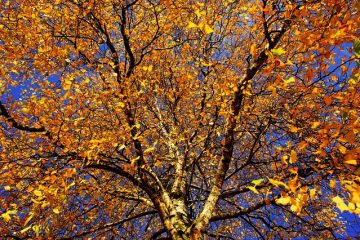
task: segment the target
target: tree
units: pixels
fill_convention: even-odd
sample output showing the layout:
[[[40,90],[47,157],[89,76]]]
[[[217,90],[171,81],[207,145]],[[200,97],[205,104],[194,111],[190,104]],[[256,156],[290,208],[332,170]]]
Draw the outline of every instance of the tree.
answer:
[[[64,239],[76,238],[137,239],[196,239],[291,238],[297,236],[332,238],[346,235],[343,223],[338,217],[341,210],[360,215],[359,140],[360,123],[359,118],[360,93],[358,60],[360,55],[358,2],[350,0],[221,0],[192,1],[188,0],[46,0],[30,1],[8,0],[1,2],[0,37],[1,68],[0,187],[0,234],[15,238]]]

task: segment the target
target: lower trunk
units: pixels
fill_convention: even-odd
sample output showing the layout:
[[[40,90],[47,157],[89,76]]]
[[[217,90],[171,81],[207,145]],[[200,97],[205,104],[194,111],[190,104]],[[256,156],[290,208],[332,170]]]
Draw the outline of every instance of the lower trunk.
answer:
[[[168,234],[171,240],[199,240],[204,239],[204,235],[200,230],[196,229],[192,229],[191,232],[188,228],[185,233],[183,230],[176,229],[174,228],[170,230],[168,230]]]

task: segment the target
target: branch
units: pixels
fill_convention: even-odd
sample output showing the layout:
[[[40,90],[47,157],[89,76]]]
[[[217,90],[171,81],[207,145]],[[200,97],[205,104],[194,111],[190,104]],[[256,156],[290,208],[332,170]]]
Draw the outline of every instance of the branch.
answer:
[[[129,56],[130,59],[128,71],[127,70],[126,76],[127,78],[130,77],[136,65],[135,58],[131,48],[129,38],[126,33],[125,29],[126,23],[126,14],[127,8],[125,7],[123,7],[121,11],[121,18],[120,31],[123,38],[125,48],[126,52]]]
[[[32,127],[24,125],[21,124],[16,121],[15,120],[9,113],[1,101],[0,102],[0,107],[1,113],[0,111],[0,116],[4,116],[8,122],[10,122],[12,127],[16,128],[16,129],[29,132],[46,132],[46,130],[43,126],[36,128],[37,127]]]
[[[102,164],[90,164],[84,167],[87,168],[91,168],[108,171],[124,177],[128,179],[130,181],[136,186],[138,186],[142,188],[149,194],[149,193],[151,194],[152,193],[152,189],[149,189],[146,185],[146,187],[137,179],[131,174],[119,167],[114,167]]]
[[[265,49],[260,54],[251,67],[247,69],[245,76],[239,81],[238,88],[234,95],[234,99],[231,105],[231,115],[229,116],[227,129],[225,134],[222,155],[213,183],[211,191],[202,211],[197,219],[195,220],[191,230],[193,237],[199,238],[209,222],[221,193],[222,186],[232,158],[234,145],[234,130],[237,125],[237,117],[241,109],[241,107],[244,96],[243,92],[246,88],[249,82],[255,75],[261,67],[267,60],[268,56]],[[268,50],[270,50],[276,46],[289,27],[290,21],[286,20],[279,33],[273,38],[273,46],[270,46]]]
[[[76,238],[82,237],[95,232],[101,230],[112,227],[118,225],[120,225],[124,223],[132,220],[138,218],[152,214],[154,214],[158,212],[154,210],[155,211],[150,211],[141,213],[133,216],[131,217],[126,218],[114,223],[109,223],[97,228],[92,229],[88,231],[85,231],[81,233],[68,237],[60,238],[63,240],[68,240]]]
[[[276,196],[270,200],[269,199],[265,199],[257,204],[251,207],[245,209],[245,208],[236,212],[232,213],[221,214],[211,217],[210,222],[214,222],[224,220],[235,218],[237,218],[244,215],[259,209],[270,203],[271,204],[275,203],[275,199],[276,199],[280,196]]]

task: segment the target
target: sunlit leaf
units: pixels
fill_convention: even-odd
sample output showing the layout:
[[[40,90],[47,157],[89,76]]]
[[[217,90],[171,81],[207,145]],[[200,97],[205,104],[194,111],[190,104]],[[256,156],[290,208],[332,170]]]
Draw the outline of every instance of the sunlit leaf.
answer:
[[[285,196],[287,197],[281,197],[277,199],[276,198],[276,203],[281,205],[285,205],[289,204],[291,200],[290,196]]]
[[[253,186],[249,186],[248,189],[255,193],[259,194],[258,190]]]
[[[357,165],[357,160],[352,159],[344,161],[344,163],[352,165]]]
[[[28,226],[30,227],[27,227],[21,230],[20,233],[24,233],[30,229],[32,228],[32,226]]]
[[[289,187],[284,183],[278,180],[272,179],[273,178],[268,178],[269,182],[273,185],[279,187],[277,186],[282,186],[286,188],[287,189],[289,189]]]
[[[196,24],[190,21],[189,20],[187,27],[188,29],[193,28],[197,28],[200,27]]]
[[[348,211],[349,209],[348,207],[343,200],[343,199],[338,196],[335,197],[334,198],[333,196],[332,201],[336,203],[336,205],[340,210],[340,211],[344,212],[342,211]]]
[[[250,182],[255,185],[256,186],[257,186],[263,182],[265,180],[263,179],[256,179]]]
[[[275,55],[282,55],[287,52],[281,47],[277,48],[275,48],[270,51]]]
[[[214,32],[214,28],[213,30],[209,25],[205,24],[204,26],[204,30],[206,34],[210,34],[210,33]]]
[[[292,164],[296,162],[297,160],[297,155],[295,151],[293,150],[291,150],[290,158],[289,162]]]

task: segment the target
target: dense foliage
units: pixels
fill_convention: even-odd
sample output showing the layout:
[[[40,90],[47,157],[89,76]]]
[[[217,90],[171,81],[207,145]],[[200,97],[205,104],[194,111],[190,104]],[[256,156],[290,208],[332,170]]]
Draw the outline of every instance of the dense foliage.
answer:
[[[350,0],[98,0],[5,0],[0,3],[0,228],[0,235],[16,238],[61,239],[85,238],[108,239],[199,239],[203,238],[230,239],[281,239],[302,236],[329,239],[347,235],[344,222],[340,217],[343,210],[360,216],[359,137],[360,76],[358,62],[360,58],[359,25],[359,2]]]

